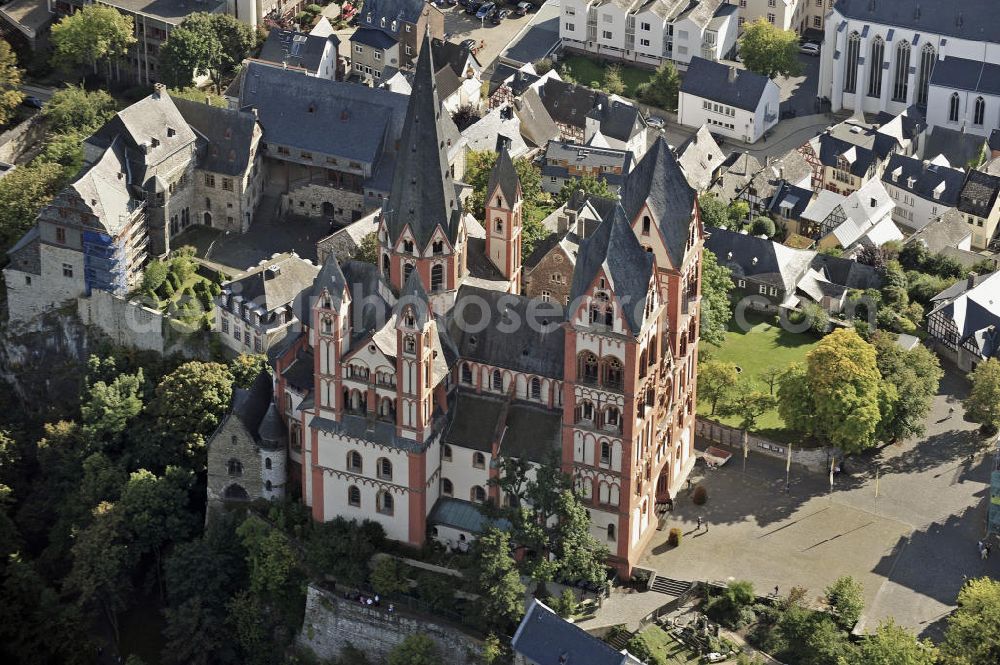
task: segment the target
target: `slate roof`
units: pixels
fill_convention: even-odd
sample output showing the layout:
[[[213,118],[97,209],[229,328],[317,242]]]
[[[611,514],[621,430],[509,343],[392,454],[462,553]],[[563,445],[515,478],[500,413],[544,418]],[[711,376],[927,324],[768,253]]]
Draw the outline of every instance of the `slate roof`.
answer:
[[[354,260],[343,262],[341,269],[354,303],[362,302],[363,306],[360,314],[355,308],[353,312],[352,347],[360,341],[367,338],[368,333],[378,329],[390,319],[392,308],[383,295],[388,292],[389,288],[381,272],[375,264]]]
[[[240,109],[256,108],[265,139],[268,143],[330,155],[373,165],[399,135],[403,124],[408,97],[380,89],[310,76],[298,70],[288,70],[250,61],[244,68],[239,93]]]
[[[251,155],[256,119],[252,113],[216,107],[205,103],[200,103],[178,98],[172,100],[184,119],[207,144],[203,148],[199,167],[205,170],[232,176],[243,176],[251,167]]]
[[[488,96],[492,96],[502,85],[506,84],[511,90],[512,94],[516,97],[520,96],[534,83],[538,81],[541,77],[537,75],[514,67],[510,65],[498,62],[495,67],[490,77],[489,81]]]
[[[832,283],[851,289],[864,290],[870,288],[880,289],[883,283],[882,278],[874,267],[841,257],[837,257],[822,253],[816,253],[810,264],[811,268],[820,272]]]
[[[123,138],[117,137],[112,140],[111,145],[102,152],[97,160],[89,166],[69,188],[88,206],[97,218],[102,230],[113,236],[123,231],[130,214],[140,202],[133,197],[129,187],[131,183],[127,177],[131,172]]]
[[[385,50],[390,48],[397,43],[397,39],[391,35],[379,29],[362,27],[356,30],[351,36],[350,41],[356,43],[367,45],[380,50]]]
[[[939,253],[950,247],[956,247],[972,234],[970,226],[959,211],[953,209],[946,212],[939,218],[929,223],[915,233],[907,240],[907,244],[915,242],[922,242],[929,252],[933,254]]]
[[[263,307],[266,311],[271,312],[288,305],[313,284],[319,272],[318,267],[292,253],[288,253],[262,261],[258,266],[244,272],[225,285],[235,295],[242,296],[244,302],[250,302]],[[271,267],[277,267],[276,273]]]
[[[703,125],[698,131],[677,149],[678,161],[689,183],[698,191],[704,191],[710,186],[716,171],[722,168],[725,156],[709,132],[707,125]]]
[[[760,171],[762,166],[758,160],[747,152],[733,153],[729,156],[724,164],[724,169],[720,174],[716,183],[711,189],[723,202],[728,203],[737,198],[751,181],[756,173]]]
[[[348,287],[348,283],[335,256],[330,255],[320,268],[305,296],[303,305],[310,308],[326,290],[331,298],[331,308],[335,310],[339,309],[343,302],[344,292]],[[302,320],[308,321],[308,317]]]
[[[680,87],[679,92],[752,112],[757,109],[770,79],[745,69],[736,69],[735,80],[730,82],[730,66],[695,56],[691,60]]]
[[[587,115],[596,105],[602,94],[584,86],[565,82],[554,78],[549,78],[539,90],[539,95],[545,108],[555,122],[581,129],[585,128]]]
[[[895,0],[872,2],[868,0],[838,0],[834,8],[845,17],[925,32],[975,41],[1000,42],[1000,25],[996,20],[996,5],[994,0],[955,0],[951,2],[928,2],[924,0]]]
[[[311,348],[308,347],[300,352],[295,359],[281,374],[288,384],[304,392],[311,391],[314,387],[314,381],[315,359]]]
[[[521,459],[542,464],[547,458],[561,449],[561,410],[551,410],[528,402],[516,401],[510,407],[506,416],[505,426],[499,448],[500,455]]]
[[[395,31],[392,30],[392,23],[394,19],[404,22],[416,24],[421,14],[428,3],[424,0],[366,0],[359,17],[361,25],[384,31],[388,34],[398,34],[402,27],[398,23]],[[384,18],[386,26],[382,29],[381,24]]]
[[[968,174],[959,196],[958,209],[963,212],[972,214],[984,218],[988,217],[996,202],[997,197],[1000,192],[1000,177],[981,172],[973,169]]]
[[[36,223],[7,251],[9,262],[6,267],[19,271],[36,275],[41,275],[40,262],[39,231]]]
[[[455,308],[449,313],[448,330],[461,358],[494,366],[561,380],[563,373],[564,333],[560,325],[564,318],[561,305],[533,300],[529,298],[464,284],[457,293]],[[519,325],[503,326],[503,321],[526,322]],[[481,330],[484,315],[489,324]],[[488,306],[485,312],[481,310],[483,301]]]
[[[948,56],[936,62],[930,81],[931,85],[939,86],[990,95],[1000,95],[1000,65],[976,60]]]
[[[734,279],[746,277],[780,288],[786,296],[791,294],[798,282],[809,268],[815,254],[814,251],[794,249],[768,239],[719,228],[711,228],[704,246],[716,255],[718,262],[731,270]]]
[[[996,334],[1000,326],[1000,271],[988,275],[972,277],[971,282],[965,279],[934,297],[933,301],[940,303],[927,315],[929,317],[939,313],[954,323],[958,331],[959,343],[964,344],[971,340],[980,350],[984,358],[996,355],[998,351],[997,344],[1000,340]]]
[[[322,37],[290,30],[282,30],[278,28],[272,28],[267,38],[261,47],[258,59],[279,64],[285,64],[306,69],[311,72],[316,72],[321,64],[323,55],[329,45],[336,52],[341,41],[336,36]]]
[[[475,123],[465,129],[461,134],[467,141],[467,149],[473,151],[488,150],[492,151],[496,149],[498,136],[503,136],[511,140],[510,151],[513,157],[520,157],[529,152],[529,148],[522,138],[521,116],[516,115],[510,107],[499,107],[492,110]]]
[[[633,164],[633,155],[631,151],[580,145],[569,141],[550,140],[547,144],[541,171],[543,177],[573,178],[577,176],[570,173],[568,166],[563,166],[559,161],[567,161],[578,166],[585,166],[590,169],[597,168],[601,169],[597,177],[611,185],[618,187],[622,185]],[[618,168],[618,173],[607,169]]]
[[[787,182],[781,182],[768,203],[767,211],[777,217],[792,219],[799,219],[809,205],[813,194],[812,190],[792,185]]]
[[[260,428],[272,403],[273,389],[272,379],[269,372],[262,370],[257,376],[249,389],[235,388],[233,392],[232,403],[232,415],[240,420],[257,442],[261,441]],[[269,423],[268,432],[273,435],[273,426]]]
[[[604,220],[594,233],[581,242],[570,290],[570,303],[574,302],[588,292],[599,272],[603,270],[608,278],[610,289],[619,303],[629,332],[635,337],[639,334],[653,267],[653,257],[644,250],[637,239],[624,209],[618,205],[613,216]]]
[[[393,312],[398,315],[402,313],[406,307],[410,307],[415,319],[415,326],[419,329],[423,329],[432,314],[427,293],[417,270],[412,270],[401,290],[399,298],[393,306]]]
[[[434,63],[428,35],[424,37],[424,46],[420,51],[400,143],[400,148],[389,197],[383,207],[383,215],[387,222],[390,240],[395,242],[408,226],[418,247],[425,248],[435,229],[440,225],[453,243],[456,239],[461,218],[461,206],[457,198],[448,163],[448,147],[443,136],[441,107],[434,78]]]
[[[512,640],[513,651],[537,665],[640,665],[640,661],[628,654],[616,651],[613,647],[575,625],[566,621],[537,599],[533,598]]]
[[[1000,151],[1000,129],[993,129],[990,134],[987,141],[988,147],[991,151]]]
[[[433,38],[431,42],[433,51],[432,53],[434,62],[439,69],[448,66],[457,77],[464,78],[466,73],[465,68],[470,57],[475,59],[469,47],[459,43]]]
[[[626,142],[636,133],[642,130],[645,126],[638,107],[618,100],[603,99],[587,114],[587,118],[597,121],[600,133],[604,136]]]
[[[893,154],[886,166],[882,179],[884,183],[906,191],[926,200],[934,200],[945,206],[952,207],[957,205],[966,174],[961,170],[922,161],[918,159],[899,154]]]
[[[678,268],[683,262],[697,192],[688,183],[678,161],[661,135],[632,170],[625,185],[621,201],[627,220],[635,220],[643,205],[648,205],[661,232],[672,267]]]
[[[508,151],[505,147],[500,151],[494,166],[491,172],[486,191],[487,196],[491,196],[498,186],[507,205],[513,205],[517,197],[520,183],[515,167]]]

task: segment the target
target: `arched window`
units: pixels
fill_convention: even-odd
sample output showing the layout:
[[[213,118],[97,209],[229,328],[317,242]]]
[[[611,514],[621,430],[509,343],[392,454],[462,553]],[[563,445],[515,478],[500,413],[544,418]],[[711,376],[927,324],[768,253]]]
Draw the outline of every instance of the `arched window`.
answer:
[[[391,494],[386,491],[381,491],[377,496],[377,511],[382,514],[389,515],[393,515],[394,511],[394,500]]]
[[[444,287],[444,266],[440,264],[432,266],[431,275],[431,291],[441,291]]]
[[[379,479],[391,481],[392,479],[392,463],[386,458],[379,458],[377,465],[377,475]]]
[[[356,451],[349,451],[347,458],[347,467],[349,471],[356,473],[363,473],[363,463],[361,454]]]
[[[388,254],[383,254],[382,265],[384,276],[387,280],[389,279],[391,270],[391,265],[390,258]]]
[[[480,452],[476,452],[473,456],[473,467],[481,469],[485,468],[485,458],[484,454]]]
[[[239,460],[235,459],[230,459],[227,464],[228,474],[231,476],[237,477],[242,476],[243,470],[242,464]]]
[[[452,449],[450,445],[445,444],[442,448],[442,461],[452,461]]]
[[[436,241],[432,243],[432,251],[434,255],[439,255],[443,253],[443,241]]]
[[[975,101],[974,105],[973,122],[974,125],[980,126],[984,124],[985,112],[985,99],[980,95]]]
[[[611,406],[606,409],[604,416],[604,422],[606,427],[613,429],[619,429],[620,425],[620,412],[618,408],[613,406]]]
[[[610,465],[612,457],[612,447],[609,441],[602,441],[601,443],[600,458],[600,462],[606,465]]]
[[[409,334],[404,336],[404,351],[407,353],[415,353],[416,342],[414,336]]]
[[[917,82],[918,82],[917,95],[916,104],[926,107],[928,99],[929,83],[931,78],[937,55],[933,46],[931,43],[926,43],[920,53],[920,63]]]
[[[612,542],[616,540],[616,529],[615,524],[611,523],[607,525],[607,541]]]
[[[593,384],[597,382],[598,378],[598,361],[596,356],[591,352],[585,351],[578,356],[578,366],[579,377],[583,382]]]
[[[411,273],[413,272],[414,266],[412,263],[404,263],[403,272],[403,278],[404,284],[409,278]]]
[[[461,369],[461,379],[462,383],[467,384],[472,384],[473,381],[472,376],[472,371],[471,367],[469,363],[463,363]]]
[[[360,489],[356,486],[350,486],[348,489],[348,502],[350,506],[360,507],[361,503],[361,494]]]
[[[324,334],[332,334],[332,327],[333,323],[331,317],[324,317],[322,320],[322,330]]]
[[[582,419],[585,420],[593,421],[595,412],[593,403],[587,400],[583,400],[580,404],[578,414],[576,420],[578,421]]]
[[[266,480],[265,483],[265,489],[267,492],[271,492],[273,488],[272,481],[270,480]]]
[[[616,357],[610,357],[605,360],[604,371],[604,383],[606,387],[613,389],[620,390],[623,385],[623,365]]]
[[[893,101],[906,102],[908,94],[908,81],[910,62],[910,45],[908,41],[902,40],[896,48],[896,62],[894,70]]]
[[[481,486],[476,485],[471,488],[470,497],[471,501],[475,503],[481,503],[485,502],[486,498],[486,494],[485,489]]]
[[[960,99],[957,92],[950,95],[949,106],[949,113],[948,120],[951,122],[958,122],[959,118],[959,109]]]
[[[414,249],[414,245],[413,241],[409,240],[404,240],[403,246],[404,252],[412,253]]]
[[[530,384],[530,395],[532,399],[539,400],[541,399],[541,380],[537,377],[532,377]]]
[[[642,235],[649,235],[651,228],[651,220],[648,215],[644,215],[642,219]]]
[[[498,217],[495,220],[495,233],[503,233],[503,227],[504,227],[502,218]]]
[[[452,497],[454,491],[453,484],[451,480],[447,478],[442,478],[441,483],[441,494],[448,497]]]
[[[267,470],[271,470],[272,468],[272,462],[271,458],[267,457],[266,459],[265,457],[265,469]]]
[[[876,36],[871,45],[868,90],[868,96],[877,98],[881,96],[883,69],[884,54],[885,50],[885,43],[881,36]]]
[[[500,370],[494,370],[492,376],[492,388],[496,391],[503,391],[503,382],[502,375]]]
[[[858,62],[860,53],[860,46],[861,38],[859,33],[855,31],[848,36],[846,48],[846,54],[844,78],[844,91],[850,93],[856,92]]]

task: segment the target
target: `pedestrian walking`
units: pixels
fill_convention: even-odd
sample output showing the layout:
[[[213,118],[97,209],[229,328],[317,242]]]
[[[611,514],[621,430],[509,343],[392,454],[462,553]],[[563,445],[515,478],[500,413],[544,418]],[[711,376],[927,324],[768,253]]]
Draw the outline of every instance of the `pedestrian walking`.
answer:
[[[709,529],[708,522],[706,519],[704,522],[704,527],[706,534]]]
[[[779,596],[779,587],[777,584],[774,588],[774,596],[777,597]]]
[[[984,547],[980,549],[981,558],[982,560],[986,560],[988,556],[988,548]]]
[[[380,605],[380,598],[378,594],[376,594],[374,598],[374,603],[376,607],[379,607]]]
[[[697,526],[696,530],[700,530],[702,527],[703,521],[702,517],[699,516],[697,519]]]
[[[988,559],[989,555],[990,555],[991,547],[989,544],[985,544],[987,545],[984,545],[983,556],[983,560]]]

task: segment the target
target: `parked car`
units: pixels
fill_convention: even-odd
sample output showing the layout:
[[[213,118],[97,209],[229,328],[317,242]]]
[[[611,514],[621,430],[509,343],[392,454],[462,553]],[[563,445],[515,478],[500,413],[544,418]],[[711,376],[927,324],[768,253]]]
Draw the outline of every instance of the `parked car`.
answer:
[[[515,13],[519,16],[524,16],[531,11],[534,7],[533,3],[525,2],[520,2],[516,4]]]
[[[496,5],[492,2],[487,2],[479,7],[477,12],[475,13],[475,17],[482,20],[490,17],[494,13],[496,9]]]
[[[491,21],[494,25],[498,25],[511,14],[510,10],[504,9],[495,11],[492,17]]]
[[[648,126],[657,129],[661,129],[665,127],[666,123],[666,119],[660,116],[656,116],[650,115],[646,120]]]
[[[801,45],[799,49],[800,53],[812,56],[820,56],[820,45],[812,42],[808,42]]]
[[[477,12],[484,3],[480,0],[468,0],[465,5],[467,14],[472,15],[476,14]]]
[[[25,96],[21,103],[24,106],[31,108],[37,109],[41,109],[44,105],[42,101],[38,98],[34,96]]]

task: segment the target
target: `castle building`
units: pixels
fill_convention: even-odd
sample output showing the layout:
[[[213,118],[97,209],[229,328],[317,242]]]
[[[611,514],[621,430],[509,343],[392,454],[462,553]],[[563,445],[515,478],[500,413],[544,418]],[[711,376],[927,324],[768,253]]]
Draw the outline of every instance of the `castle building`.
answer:
[[[602,209],[605,217],[578,246],[567,306],[521,296],[521,189],[510,157],[502,149],[488,183],[486,217],[481,224],[462,210],[450,171],[442,110],[433,74],[433,53],[426,43],[420,50],[391,189],[378,214],[379,265],[328,258],[300,300],[309,307],[302,332],[286,337],[274,359],[276,404],[287,425],[289,469],[315,519],[366,518],[381,522],[390,538],[413,544],[473,538],[480,525],[476,503],[507,500],[489,482],[506,456],[538,463],[554,456],[565,473],[572,475],[590,513],[592,534],[610,547],[613,564],[628,574],[656,529],[656,504],[675,494],[692,466],[698,339],[702,231],[695,198],[666,142],[659,140],[635,167],[618,200]]]

